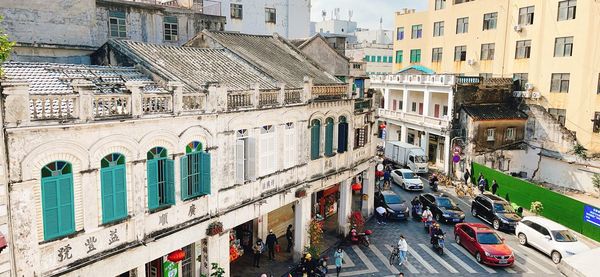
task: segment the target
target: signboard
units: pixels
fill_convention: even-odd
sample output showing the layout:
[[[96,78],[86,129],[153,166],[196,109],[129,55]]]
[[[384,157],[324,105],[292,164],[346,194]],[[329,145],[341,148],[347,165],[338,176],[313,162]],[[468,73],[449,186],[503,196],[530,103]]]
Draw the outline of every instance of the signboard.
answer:
[[[600,209],[592,206],[586,205],[584,208],[584,221],[595,225],[599,227],[600,227]]]
[[[384,167],[383,164],[379,163],[376,168],[378,172],[379,171],[383,171]]]
[[[174,263],[169,261],[165,261],[163,264],[163,276],[166,277],[178,277],[178,263]]]

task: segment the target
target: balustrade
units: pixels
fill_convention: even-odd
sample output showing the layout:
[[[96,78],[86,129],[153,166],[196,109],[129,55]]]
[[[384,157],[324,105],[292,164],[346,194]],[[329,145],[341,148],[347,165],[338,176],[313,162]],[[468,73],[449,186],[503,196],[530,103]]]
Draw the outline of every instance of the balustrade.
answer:
[[[253,103],[252,104],[252,99],[253,91],[245,91],[243,92],[232,92],[227,95],[227,108],[230,109],[247,108],[252,107]]]
[[[290,104],[301,103],[301,99],[302,89],[291,89],[289,90],[285,90],[285,94],[284,99],[285,104]]]
[[[130,95],[122,94],[108,94],[104,95],[94,95],[92,102],[92,114],[93,118],[105,118],[117,116],[126,116],[130,115],[131,111],[130,105],[131,105],[130,99],[131,99]]]
[[[142,110],[144,114],[149,114],[166,113],[172,111],[172,94],[144,94],[142,102]]]
[[[75,118],[75,111],[78,98],[76,94],[61,95],[29,95],[30,113],[30,120],[63,120]]]
[[[184,94],[182,97],[182,110],[185,111],[198,111],[203,109],[205,105],[206,95],[204,94]]]
[[[274,106],[278,105],[278,95],[280,91],[278,90],[269,90],[267,91],[260,91],[259,96],[259,105],[260,107],[269,106]]]
[[[347,85],[338,85],[334,86],[313,86],[312,89],[312,95],[316,97],[320,97],[322,96],[329,97],[342,97],[346,95],[347,95],[347,91],[348,87]]]

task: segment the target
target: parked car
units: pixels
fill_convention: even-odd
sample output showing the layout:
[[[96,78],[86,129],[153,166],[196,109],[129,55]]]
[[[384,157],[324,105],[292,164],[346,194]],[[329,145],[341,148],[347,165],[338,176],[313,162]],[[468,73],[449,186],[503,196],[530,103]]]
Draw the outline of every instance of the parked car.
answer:
[[[379,191],[375,193],[375,204],[382,207],[386,208],[387,214],[389,219],[396,219],[405,220],[409,218],[409,205],[396,194],[391,191]]]
[[[464,213],[453,200],[448,197],[442,193],[424,193],[419,196],[419,201],[423,204],[423,208],[429,207],[436,221],[440,222],[443,221],[456,223],[464,221],[465,217]]]
[[[516,224],[522,219],[515,211],[509,202],[495,195],[485,193],[477,196],[476,196],[471,205],[471,212],[474,217],[478,217],[487,222],[490,223],[495,230],[503,229],[508,230],[514,230]]]
[[[578,240],[576,236],[567,228],[555,222],[545,218],[536,216],[526,216],[517,225],[515,230],[519,243],[523,245],[529,245],[543,252],[551,257],[552,261],[556,264],[560,263],[563,257],[571,256],[590,249],[588,246]]]
[[[409,169],[396,169],[391,172],[391,175],[394,182],[406,190],[419,191],[423,191],[423,183],[419,176]]]
[[[485,225],[480,223],[462,223],[455,225],[454,230],[455,240],[457,244],[461,245],[469,252],[474,255],[477,261],[484,264],[492,266],[509,266],[513,265],[515,258],[512,250],[504,243],[504,239],[499,237],[492,229]]]

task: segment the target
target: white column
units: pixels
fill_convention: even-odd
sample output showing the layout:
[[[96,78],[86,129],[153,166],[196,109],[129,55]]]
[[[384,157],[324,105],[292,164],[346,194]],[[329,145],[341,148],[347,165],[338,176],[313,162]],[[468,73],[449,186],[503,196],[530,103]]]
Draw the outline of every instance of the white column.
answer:
[[[431,94],[428,88],[426,88],[423,95],[424,95],[424,102],[423,115],[426,116],[430,116],[429,112],[430,108],[429,106],[431,101]]]
[[[444,150],[444,154],[443,152],[444,158],[444,171],[447,176],[449,173],[450,167],[450,163],[454,162],[452,160],[451,162],[450,154],[451,148],[454,146],[450,145],[451,142],[450,137],[449,135],[445,135],[444,138],[445,138],[444,145],[445,145]]]
[[[453,109],[454,103],[454,93],[452,89],[451,90],[448,94],[448,104],[447,102],[448,108],[448,120],[451,122],[454,117],[454,113]]]
[[[429,132],[426,132],[425,130],[421,136],[420,142],[421,146],[423,149],[428,160],[429,142]]]
[[[139,277],[145,277],[146,275],[146,266],[147,265],[143,264],[142,265],[137,267],[136,270],[136,276]]]
[[[265,215],[259,216],[255,221],[256,230],[258,230],[254,233],[256,234],[256,238],[259,238],[263,240],[263,243],[266,239],[267,234],[268,236],[268,216],[266,213]]]
[[[404,113],[408,112],[409,98],[409,90],[405,88],[403,92],[403,99],[402,112]]]
[[[304,247],[308,245],[309,243],[307,234],[308,230],[308,225],[310,218],[311,212],[311,208],[310,193],[308,195],[298,200],[295,206],[294,223],[294,260],[297,261],[299,260],[304,250]]]
[[[401,134],[400,141],[405,143],[407,142],[408,134],[408,129],[406,125],[401,125]]]
[[[220,267],[224,269],[225,273],[224,277],[230,277],[229,248],[229,230],[228,230],[219,235],[209,236],[206,239],[207,254],[202,257],[203,261],[202,264],[201,273],[205,274],[206,276],[210,276],[212,263],[217,263]],[[206,263],[206,267],[204,266]]]
[[[384,107],[382,108],[390,110],[391,108],[390,103],[390,99],[389,94],[390,96],[390,90],[389,88],[385,88],[383,91],[384,95]]]
[[[351,179],[341,181],[340,188],[340,194],[338,214],[338,233],[344,235],[349,232],[348,217],[350,216],[351,212],[352,195],[351,186]]]
[[[362,201],[362,213],[364,217],[368,217],[373,214],[374,206],[374,202],[375,182],[376,184],[375,175],[375,167],[370,165],[368,169],[364,172],[363,177],[363,193],[368,195],[367,199]]]

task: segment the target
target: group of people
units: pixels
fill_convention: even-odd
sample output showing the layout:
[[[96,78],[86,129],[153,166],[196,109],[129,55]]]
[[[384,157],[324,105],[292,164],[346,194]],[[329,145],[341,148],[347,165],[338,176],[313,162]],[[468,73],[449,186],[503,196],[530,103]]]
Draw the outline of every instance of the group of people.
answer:
[[[479,190],[482,195],[485,191],[489,191],[490,189],[488,181],[481,172],[479,175],[476,183]],[[496,195],[499,187],[499,185],[495,179],[492,182],[491,188],[492,194]],[[465,182],[468,186],[469,180],[471,177],[470,173],[468,169],[466,169],[463,177],[464,177]]]
[[[260,268],[260,259],[265,249],[268,249],[268,256],[270,260],[275,260],[275,255],[276,249],[280,246],[277,237],[274,233],[273,230],[269,230],[269,233],[266,238],[266,245],[260,237],[252,248],[253,256],[254,254],[253,266]],[[287,241],[287,252],[290,253],[293,245],[293,238],[292,225],[290,224],[287,228],[285,237]]]

